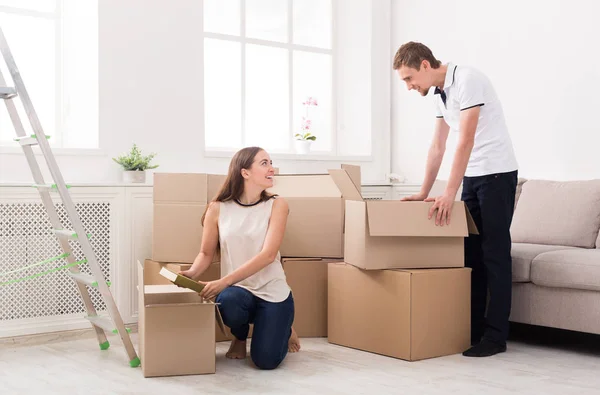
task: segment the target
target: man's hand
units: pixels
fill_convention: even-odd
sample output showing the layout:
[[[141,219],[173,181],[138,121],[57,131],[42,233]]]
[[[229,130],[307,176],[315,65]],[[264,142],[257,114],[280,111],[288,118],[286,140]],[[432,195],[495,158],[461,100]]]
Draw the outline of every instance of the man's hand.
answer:
[[[431,208],[430,207],[428,218],[431,219],[437,209],[437,211],[435,222],[436,225],[444,226],[444,222],[447,226],[450,224],[451,214],[454,202],[454,198],[449,195],[445,194],[435,198],[429,198],[425,199],[425,202],[435,202]]]
[[[229,286],[224,279],[220,279],[215,281],[205,282],[199,281],[199,283],[204,285],[204,288],[200,294],[201,297],[205,299],[214,300],[215,297],[227,287]]]
[[[420,193],[414,195],[405,197],[400,200],[402,201],[424,201],[427,197],[427,195],[425,194]]]

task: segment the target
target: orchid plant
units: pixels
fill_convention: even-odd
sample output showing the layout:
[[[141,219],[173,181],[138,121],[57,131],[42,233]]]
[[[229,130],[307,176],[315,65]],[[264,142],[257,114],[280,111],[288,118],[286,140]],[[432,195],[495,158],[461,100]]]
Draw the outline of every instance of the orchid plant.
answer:
[[[316,136],[312,135],[311,132],[312,122],[308,115],[309,111],[309,107],[314,106],[318,106],[317,99],[312,97],[307,97],[302,104],[305,108],[305,114],[302,118],[301,129],[302,133],[296,133],[294,137],[298,140],[311,141],[316,141]]]

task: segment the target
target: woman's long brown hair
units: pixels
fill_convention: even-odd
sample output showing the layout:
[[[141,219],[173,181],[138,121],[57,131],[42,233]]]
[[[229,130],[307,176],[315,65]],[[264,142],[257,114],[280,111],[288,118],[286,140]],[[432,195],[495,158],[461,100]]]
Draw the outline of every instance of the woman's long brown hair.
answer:
[[[233,157],[230,163],[228,173],[225,181],[218,194],[211,202],[225,202],[239,199],[242,195],[244,191],[244,179],[241,173],[242,169],[250,169],[256,156],[261,151],[265,151],[259,147],[247,147],[238,151]],[[266,201],[272,198],[274,195],[270,194],[265,191],[261,193],[260,201]],[[204,225],[205,217],[210,203],[206,208],[201,220],[202,225]]]

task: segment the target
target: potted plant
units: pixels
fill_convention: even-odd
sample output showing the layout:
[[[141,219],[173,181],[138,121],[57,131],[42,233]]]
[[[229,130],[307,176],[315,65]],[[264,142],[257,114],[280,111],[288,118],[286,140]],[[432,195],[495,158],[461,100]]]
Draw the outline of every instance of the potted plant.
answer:
[[[311,143],[316,140],[316,136],[312,135],[310,131],[312,128],[312,122],[308,115],[309,107],[312,106],[318,106],[316,98],[308,97],[302,104],[305,108],[305,114],[302,118],[301,133],[295,133],[295,149],[297,153],[302,154],[308,154],[310,151]]]
[[[116,158],[111,159],[123,167],[123,181],[129,183],[144,183],[146,180],[146,170],[158,168],[158,165],[150,165],[150,163],[157,154],[152,153],[144,157],[135,143],[129,152]]]

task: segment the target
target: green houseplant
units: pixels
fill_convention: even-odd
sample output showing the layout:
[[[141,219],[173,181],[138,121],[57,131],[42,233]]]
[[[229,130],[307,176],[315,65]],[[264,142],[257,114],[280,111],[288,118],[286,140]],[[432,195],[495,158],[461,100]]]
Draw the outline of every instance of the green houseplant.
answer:
[[[150,165],[157,153],[151,153],[148,155],[144,156],[136,144],[133,144],[131,150],[127,153],[111,159],[123,168],[123,181],[130,183],[144,183],[146,179],[146,170],[158,168],[158,165]]]

